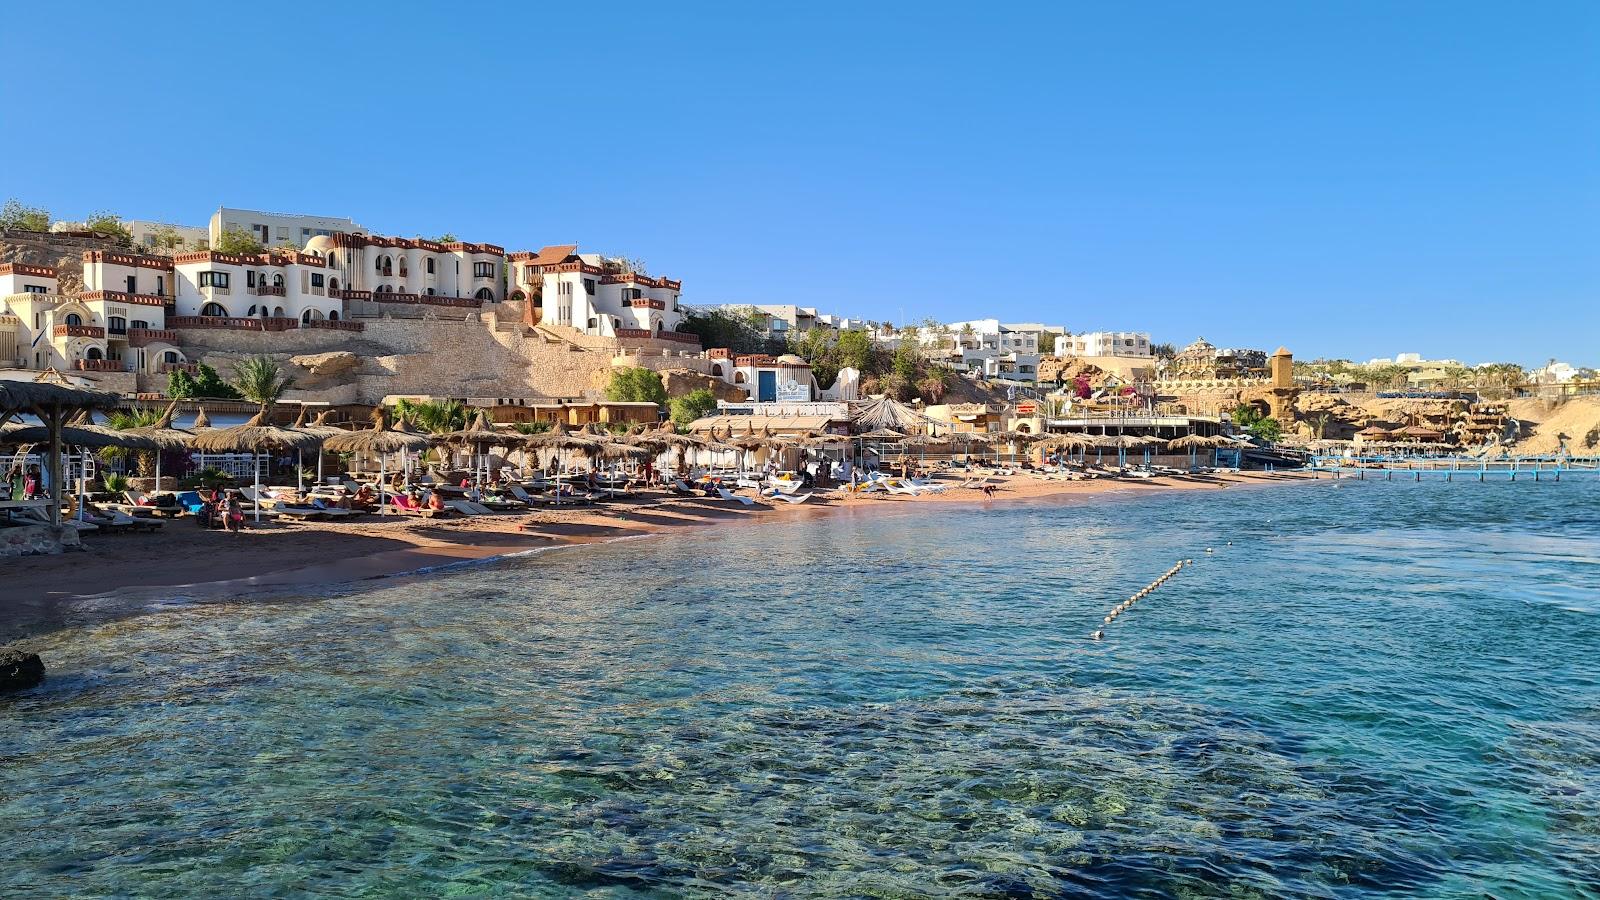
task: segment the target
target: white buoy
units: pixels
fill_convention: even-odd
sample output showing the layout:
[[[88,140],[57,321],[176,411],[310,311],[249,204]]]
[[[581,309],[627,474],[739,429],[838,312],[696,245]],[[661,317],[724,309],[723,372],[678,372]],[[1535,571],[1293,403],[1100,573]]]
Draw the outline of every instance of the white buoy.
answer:
[[[1097,630],[1092,632],[1090,636],[1091,640],[1098,641],[1102,640],[1103,636],[1103,631]]]
[[[1109,615],[1104,618],[1104,624],[1108,625],[1112,623],[1115,617]]]
[[[1213,549],[1209,547],[1207,547],[1204,551],[1208,554],[1213,553]]]

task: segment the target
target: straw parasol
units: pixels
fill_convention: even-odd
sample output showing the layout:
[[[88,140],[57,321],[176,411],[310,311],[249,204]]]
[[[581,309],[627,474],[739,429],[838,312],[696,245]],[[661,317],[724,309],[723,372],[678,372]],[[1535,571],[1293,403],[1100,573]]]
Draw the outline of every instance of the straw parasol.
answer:
[[[483,482],[488,480],[488,447],[493,446],[511,446],[521,443],[519,439],[495,430],[489,420],[486,412],[480,411],[466,428],[438,436],[442,444],[469,446],[479,462],[483,464]]]
[[[373,411],[371,428],[343,433],[327,437],[323,442],[324,449],[337,453],[376,454],[380,462],[379,482],[380,511],[387,513],[387,505],[382,502],[383,485],[386,480],[386,456],[391,453],[421,452],[434,442],[430,437],[410,432],[403,421],[396,428],[389,428],[387,412],[381,407]]]
[[[254,455],[253,475],[256,494],[259,499],[260,480],[259,456],[264,451],[272,452],[291,449],[298,451],[308,446],[314,446],[320,441],[316,437],[294,429],[273,425],[268,422],[268,409],[264,408],[244,424],[218,429],[211,429],[196,435],[191,444],[196,450],[213,453],[248,452]],[[254,503],[254,519],[260,521],[261,503],[258,498]]]
[[[560,501],[559,483],[566,473],[566,455],[570,452],[577,452],[592,460],[599,455],[603,448],[603,444],[589,436],[571,433],[565,423],[557,422],[551,430],[545,433],[528,436],[522,441],[522,446],[530,451],[551,450],[560,454],[561,469],[557,476],[558,486],[556,497],[557,506]]]
[[[881,428],[869,432],[857,435],[858,439],[888,442],[901,441],[907,436],[903,433],[892,429]]]
[[[167,408],[157,422],[151,425],[137,428],[129,429],[128,433],[148,438],[157,444],[157,451],[155,457],[155,477],[156,491],[161,489],[162,452],[186,450],[194,438],[193,432],[173,427],[173,422],[177,405],[175,400]]]

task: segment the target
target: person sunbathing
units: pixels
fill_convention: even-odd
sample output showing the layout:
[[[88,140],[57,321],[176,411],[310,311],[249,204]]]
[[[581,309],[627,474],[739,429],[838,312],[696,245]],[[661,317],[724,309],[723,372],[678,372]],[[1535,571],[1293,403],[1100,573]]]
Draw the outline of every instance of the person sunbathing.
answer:
[[[444,511],[446,507],[439,492],[435,491],[431,491],[428,496],[427,509],[434,511]]]

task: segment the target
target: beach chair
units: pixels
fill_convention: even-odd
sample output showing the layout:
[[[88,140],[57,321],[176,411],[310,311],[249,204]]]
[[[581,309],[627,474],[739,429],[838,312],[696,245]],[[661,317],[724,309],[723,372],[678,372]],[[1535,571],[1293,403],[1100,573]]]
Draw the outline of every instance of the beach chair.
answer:
[[[205,504],[197,491],[185,491],[176,495],[178,504],[182,510],[191,514],[198,514]]]
[[[304,506],[275,499],[255,490],[253,486],[240,487],[240,494],[257,506],[264,512],[283,517],[299,520],[327,518],[327,513],[312,506]]]
[[[701,493],[696,491],[682,479],[674,479],[669,486],[669,490],[674,494],[679,496],[694,497],[701,496]]]
[[[753,499],[739,495],[733,493],[724,488],[719,487],[715,490],[722,500],[735,500],[746,506],[752,506],[757,505]]]
[[[789,494],[777,492],[768,495],[769,497],[783,501],[790,504],[799,504],[804,503],[812,498],[814,492],[809,492]]]

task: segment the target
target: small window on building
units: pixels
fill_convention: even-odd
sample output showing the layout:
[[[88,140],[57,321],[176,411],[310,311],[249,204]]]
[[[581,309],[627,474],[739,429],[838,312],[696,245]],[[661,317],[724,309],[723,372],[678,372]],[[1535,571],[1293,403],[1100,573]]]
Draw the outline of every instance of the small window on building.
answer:
[[[27,293],[43,294],[48,293],[48,288],[40,285],[24,285],[24,292]]]
[[[166,351],[163,355],[163,362],[171,364],[177,364],[179,361],[178,353],[174,351]]]
[[[229,273],[213,271],[204,271],[199,273],[199,283],[201,287],[228,288],[229,284]]]
[[[495,264],[492,262],[474,262],[474,277],[493,277],[495,273]]]
[[[595,279],[589,278],[585,278],[583,281],[586,293],[591,296],[595,295],[596,291],[596,283]]]
[[[254,288],[257,284],[257,274],[253,271],[247,271],[247,287]]]
[[[435,274],[435,261],[431,258],[425,259],[425,274]]]
[[[310,277],[311,281],[311,286],[314,288],[320,288],[325,286],[325,276],[320,273],[312,273]]]
[[[81,326],[83,322],[82,318],[79,314],[71,313],[66,316],[66,324],[70,326]]]
[[[148,330],[150,326],[148,322],[144,320],[132,320],[129,324],[130,329],[141,330]]]
[[[124,334],[127,330],[127,321],[124,317],[112,316],[107,318],[107,326],[108,332],[115,334]]]

